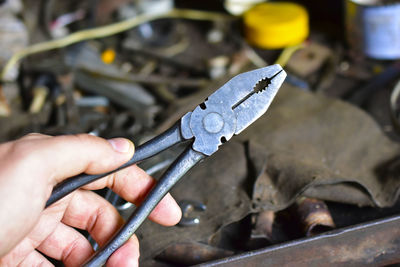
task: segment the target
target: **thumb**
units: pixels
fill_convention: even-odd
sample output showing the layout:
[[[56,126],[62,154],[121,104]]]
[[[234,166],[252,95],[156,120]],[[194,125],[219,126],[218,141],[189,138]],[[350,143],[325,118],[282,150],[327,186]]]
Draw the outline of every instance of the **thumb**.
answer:
[[[40,169],[40,173],[48,179],[48,183],[54,185],[67,178],[81,173],[98,174],[110,171],[120,166],[126,162],[133,156],[134,150],[134,146],[132,142],[123,138],[117,138],[108,140],[98,137],[86,134],[80,134],[78,135],[69,135],[53,137],[45,136],[32,138],[26,137],[21,139],[15,143],[15,153],[18,157],[18,150],[23,150],[23,156],[22,160],[33,169]]]
[[[81,173],[96,174],[107,172],[112,170],[126,163],[134,154],[134,146],[132,142],[127,139],[121,138],[116,138],[107,140],[90,135],[78,135],[76,136],[67,136],[54,138],[54,146],[60,149],[53,166],[53,170],[54,172],[52,176],[54,181],[59,182],[64,179]]]

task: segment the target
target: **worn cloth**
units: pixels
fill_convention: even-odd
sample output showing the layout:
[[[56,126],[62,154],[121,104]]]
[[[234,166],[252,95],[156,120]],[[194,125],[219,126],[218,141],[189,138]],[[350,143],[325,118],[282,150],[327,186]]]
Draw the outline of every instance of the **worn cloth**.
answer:
[[[374,120],[367,114],[356,107],[336,99],[328,98],[321,95],[307,93],[285,85],[279,93],[267,114],[252,125],[239,138],[243,140],[250,140],[250,159],[261,178],[255,183],[255,198],[260,198],[261,204],[265,208],[276,210],[286,207],[298,194],[321,199],[360,205],[375,205],[379,207],[385,207],[394,204],[400,184],[398,155],[400,151],[400,145],[388,139]],[[258,186],[259,183],[267,183],[269,186]],[[266,171],[267,175],[261,175],[262,171]]]

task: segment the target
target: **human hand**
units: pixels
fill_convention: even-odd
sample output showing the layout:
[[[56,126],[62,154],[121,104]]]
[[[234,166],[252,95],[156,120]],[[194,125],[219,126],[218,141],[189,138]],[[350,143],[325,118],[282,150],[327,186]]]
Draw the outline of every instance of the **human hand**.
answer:
[[[51,193],[54,186],[63,180],[80,173],[97,174],[113,170],[129,160],[133,155],[134,145],[126,139],[118,138],[107,141],[101,138],[84,134],[54,137],[38,134],[30,134],[18,140],[0,145],[0,266],[51,266],[51,264],[39,251],[49,257],[62,261],[67,266],[79,266],[93,253],[93,249],[85,237],[73,228],[87,230],[97,243],[101,246],[119,229],[123,221],[116,209],[104,199],[90,190],[108,187],[125,199],[138,205],[156,182],[137,166],[131,166],[83,187],[45,209],[45,204]],[[181,210],[172,197],[168,193],[148,217],[153,221],[166,226],[174,225],[180,220]],[[107,262],[107,266],[133,266],[138,264],[139,246],[137,238],[134,236],[114,253]]]

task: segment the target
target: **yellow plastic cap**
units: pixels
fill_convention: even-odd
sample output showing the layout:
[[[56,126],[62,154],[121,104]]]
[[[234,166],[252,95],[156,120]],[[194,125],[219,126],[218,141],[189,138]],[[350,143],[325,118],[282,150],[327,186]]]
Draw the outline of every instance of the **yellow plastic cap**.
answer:
[[[106,64],[110,64],[114,62],[116,55],[115,51],[111,49],[107,49],[102,52],[101,57],[102,61]]]
[[[278,49],[298,44],[302,42],[307,38],[309,33],[308,18],[308,14],[305,8],[298,4],[286,2],[269,2],[267,3],[259,4],[252,8],[244,14],[244,29],[246,40],[250,43],[260,48],[269,49]]]

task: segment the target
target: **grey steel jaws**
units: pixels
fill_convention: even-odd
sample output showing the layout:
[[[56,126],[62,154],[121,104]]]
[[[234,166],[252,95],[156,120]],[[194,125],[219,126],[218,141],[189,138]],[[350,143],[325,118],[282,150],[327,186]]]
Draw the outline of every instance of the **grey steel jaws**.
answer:
[[[194,137],[194,142],[192,148],[197,151],[209,156],[216,152],[219,146],[241,132],[266,112],[268,108],[286,77],[286,73],[279,64],[243,73],[236,76],[226,83],[192,111],[184,115],[181,120],[181,126],[182,136],[186,139],[190,139]]]

